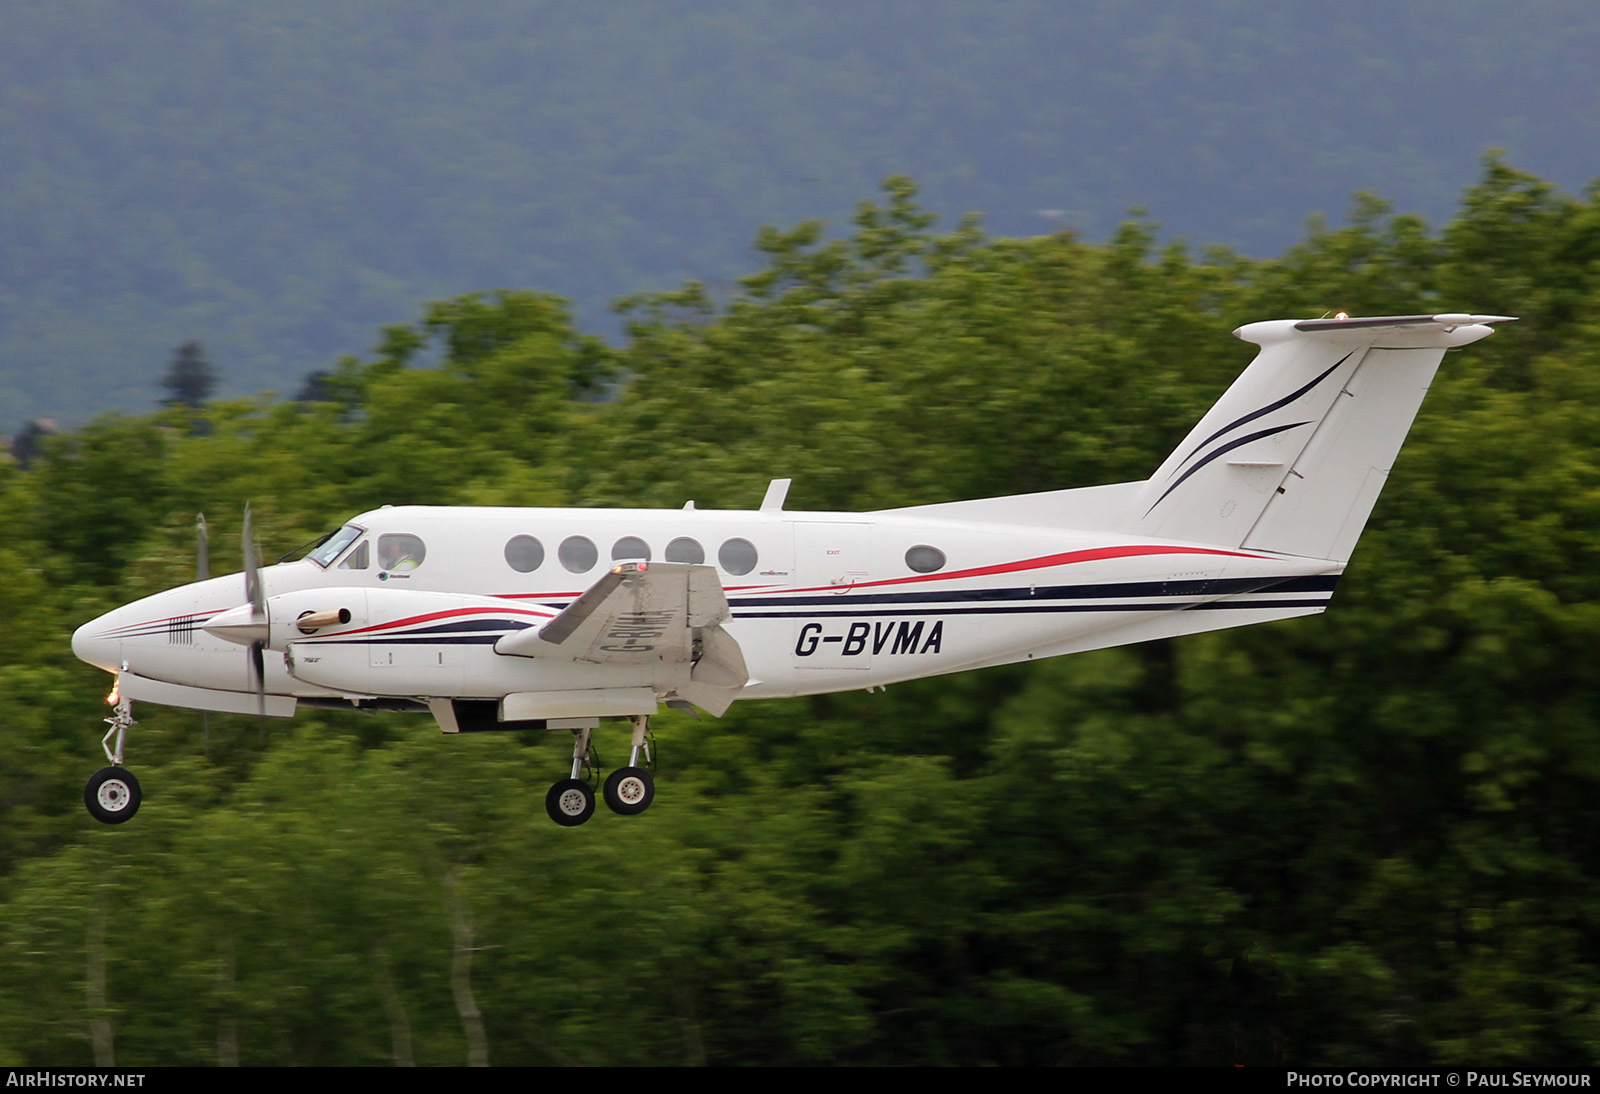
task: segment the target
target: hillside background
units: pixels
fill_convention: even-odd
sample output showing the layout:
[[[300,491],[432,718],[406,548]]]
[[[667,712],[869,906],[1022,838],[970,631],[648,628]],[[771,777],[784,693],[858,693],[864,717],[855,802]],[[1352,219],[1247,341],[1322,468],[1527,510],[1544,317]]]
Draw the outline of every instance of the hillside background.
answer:
[[[1488,148],[1571,192],[1600,172],[1600,9],[1583,0],[1285,4],[1158,2],[699,3],[628,0],[604,4],[491,0],[445,6],[413,0],[218,4],[189,0],[62,0],[0,9],[0,433],[42,416],[79,424],[100,411],[149,409],[175,346],[199,340],[222,375],[219,395],[298,391],[306,374],[371,348],[380,325],[410,320],[425,301],[488,288],[532,288],[572,299],[579,327],[617,339],[612,298],[699,279],[726,296],[749,263],[754,226],[823,217],[839,230],[854,203],[892,172],[917,178],[928,206],[949,216],[980,210],[994,233],[1026,237],[1066,228],[1102,240],[1132,206],[1144,206],[1167,234],[1271,256],[1298,238],[1308,214],[1344,215],[1351,191],[1371,190],[1440,224]]]

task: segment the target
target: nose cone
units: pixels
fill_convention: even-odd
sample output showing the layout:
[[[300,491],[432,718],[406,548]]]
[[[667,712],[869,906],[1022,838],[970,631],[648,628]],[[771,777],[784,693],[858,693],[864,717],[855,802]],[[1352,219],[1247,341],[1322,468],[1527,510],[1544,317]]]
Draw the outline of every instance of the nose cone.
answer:
[[[110,672],[118,672],[121,662],[121,639],[108,636],[114,627],[108,623],[110,614],[91,621],[78,628],[73,634],[72,645],[73,652],[80,660]]]

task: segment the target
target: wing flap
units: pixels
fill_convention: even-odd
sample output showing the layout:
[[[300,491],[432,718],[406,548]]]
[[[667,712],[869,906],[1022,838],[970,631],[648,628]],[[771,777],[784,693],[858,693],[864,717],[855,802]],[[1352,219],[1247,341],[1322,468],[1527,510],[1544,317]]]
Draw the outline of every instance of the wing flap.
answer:
[[[628,562],[617,565],[548,623],[505,635],[494,646],[503,655],[619,666],[674,665],[655,685],[662,698],[681,697],[717,716],[724,712],[750,678],[739,643],[720,626],[732,614],[714,567],[702,565]],[[581,702],[572,708],[591,709]]]
[[[698,657],[696,634],[716,628],[731,615],[727,600],[713,567],[678,563],[629,563],[618,564],[547,624],[503,636],[496,644],[496,652],[507,655],[613,664],[689,663]]]

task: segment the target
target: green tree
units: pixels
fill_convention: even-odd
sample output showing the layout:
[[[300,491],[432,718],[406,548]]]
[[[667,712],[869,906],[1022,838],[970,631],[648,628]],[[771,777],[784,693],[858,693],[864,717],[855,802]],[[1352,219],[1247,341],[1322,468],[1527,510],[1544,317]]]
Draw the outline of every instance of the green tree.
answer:
[[[167,406],[182,406],[197,410],[208,400],[216,385],[216,372],[207,359],[203,347],[197,341],[187,341],[178,347],[160,385],[169,393],[161,402]]]

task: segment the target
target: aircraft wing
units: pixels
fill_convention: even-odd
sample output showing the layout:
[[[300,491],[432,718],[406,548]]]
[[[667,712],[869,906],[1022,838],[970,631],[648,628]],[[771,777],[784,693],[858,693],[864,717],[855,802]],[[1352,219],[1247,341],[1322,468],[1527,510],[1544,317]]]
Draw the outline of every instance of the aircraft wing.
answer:
[[[715,569],[705,565],[630,562],[617,565],[549,622],[504,636],[494,649],[503,655],[615,665],[680,664],[687,670],[676,694],[720,716],[749,677],[739,645],[720,625],[732,615]]]
[[[511,655],[601,663],[630,664],[689,662],[692,658],[694,630],[719,625],[730,613],[714,568],[676,563],[627,563],[615,567],[549,622],[505,636],[496,645],[497,652]]]

